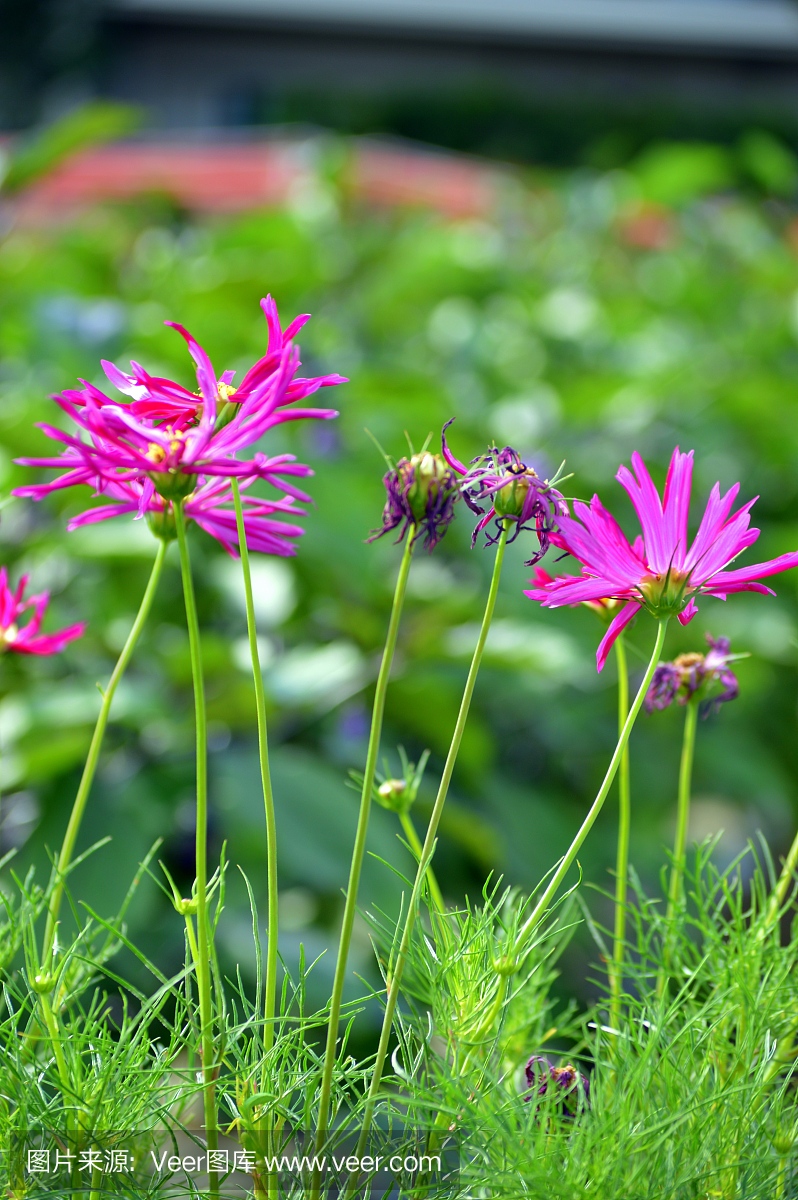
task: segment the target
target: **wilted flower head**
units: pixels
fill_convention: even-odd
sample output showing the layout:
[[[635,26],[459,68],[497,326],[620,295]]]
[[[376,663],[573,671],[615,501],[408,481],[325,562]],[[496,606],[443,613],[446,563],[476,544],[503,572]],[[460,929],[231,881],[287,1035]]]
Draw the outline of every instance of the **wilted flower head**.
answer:
[[[713,488],[695,538],[689,545],[687,531],[694,452],[682,453],[675,448],[661,499],[639,454],[632,454],[634,473],[622,465],[616,476],[631,498],[643,532],[631,545],[619,525],[595,495],[589,505],[579,502],[574,505],[575,517],[561,516],[551,542],[574,556],[582,565],[581,576],[561,575],[545,586],[527,591],[526,595],[550,608],[610,598],[626,602],[610,625],[597,651],[597,666],[600,671],[617,636],[643,607],[659,619],[675,614],[684,626],[697,614],[697,599],[702,593],[722,598],[742,590],[774,594],[758,580],[798,565],[798,552],[787,553],[768,561],[733,570],[726,569],[741,552],[756,541],[760,530],[749,527],[752,500],[730,515],[740,484],[736,484],[722,497],[718,483]]]
[[[39,632],[49,600],[48,592],[24,598],[24,594],[29,577],[24,574],[14,592],[9,588],[7,571],[4,566],[0,571],[0,652],[11,652],[41,656],[61,652],[67,644],[81,636],[86,628],[84,623],[75,624],[53,634],[43,634]],[[33,614],[26,625],[20,625],[20,617],[29,610],[33,610]]]
[[[443,537],[454,515],[454,506],[459,494],[457,478],[441,456],[425,450],[408,458],[403,458],[383,476],[387,497],[383,512],[381,529],[373,532],[367,541],[372,541],[395,529],[399,529],[398,541],[402,541],[409,529],[414,529],[413,539],[423,536],[425,548],[431,551]]]
[[[468,467],[453,456],[446,441],[446,430],[452,422],[448,421],[444,427],[442,438],[443,455],[452,470],[461,477],[460,488],[470,509],[480,517],[472,536],[472,545],[476,544],[479,533],[495,521],[497,529],[495,534],[486,533],[486,545],[495,544],[507,520],[515,525],[507,542],[513,542],[522,531],[533,531],[538,537],[539,549],[526,564],[531,566],[538,562],[549,548],[552,533],[560,516],[568,514],[568,507],[561,493],[547,481],[541,479],[533,468],[524,463],[517,452],[507,445],[502,449],[494,447],[472,460]]]
[[[579,1110],[581,1096],[583,1105],[588,1106],[590,1088],[589,1079],[570,1064],[560,1067],[553,1064],[544,1056],[534,1055],[528,1061],[525,1067],[526,1080],[531,1090],[524,1095],[525,1102],[541,1103],[538,1099],[553,1093],[554,1106],[564,1117],[573,1118]]]
[[[675,701],[682,706],[695,699],[701,702],[702,716],[706,717],[722,703],[735,699],[739,693],[739,682],[728,664],[744,656],[731,654],[729,638],[715,638],[707,634],[709,650],[704,654],[694,652],[680,655],[672,662],[661,664],[656,669],[644,702],[647,712],[662,711]]]

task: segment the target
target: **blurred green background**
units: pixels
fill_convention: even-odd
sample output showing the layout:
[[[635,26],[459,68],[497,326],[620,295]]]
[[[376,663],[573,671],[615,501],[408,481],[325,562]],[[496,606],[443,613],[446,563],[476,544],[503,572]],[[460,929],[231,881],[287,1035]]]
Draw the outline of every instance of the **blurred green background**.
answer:
[[[794,198],[798,168],[789,150],[770,135],[753,131],[732,147],[657,142],[621,170],[523,171],[508,179],[491,220],[450,221],[423,211],[376,212],[357,206],[339,177],[346,139],[319,139],[316,188],[285,207],[232,218],[195,219],[158,196],[85,214],[56,229],[7,227],[0,243],[0,471],[3,494],[32,474],[12,464],[14,456],[50,452],[34,421],[58,419],[49,394],[83,377],[103,384],[98,359],[130,360],[193,385],[184,343],[161,322],[179,319],[206,345],[218,370],[246,367],[266,346],[258,300],[270,290],[285,321],[305,310],[314,314],[301,339],[305,372],[340,371],[352,381],[337,390],[338,423],[278,429],[268,450],[292,450],[316,469],[306,533],[294,560],[259,559],[255,567],[278,805],[283,953],[295,963],[300,940],[314,956],[334,941],[358,805],[346,773],[363,765],[370,699],[400,553],[389,539],[364,543],[381,518],[383,464],[365,428],[394,456],[456,416],[450,442],[461,459],[509,440],[543,473],[567,459],[575,495],[599,494],[632,530],[630,509],[613,477],[619,463],[639,449],[660,481],[674,444],[696,449],[696,510],[714,481],[742,483],[742,499],[759,494],[754,516],[763,533],[749,561],[798,546],[798,221]],[[497,615],[439,839],[437,871],[448,899],[477,894],[490,871],[530,889],[566,847],[602,776],[615,739],[614,665],[597,677],[593,658],[601,627],[588,610],[544,612],[523,597],[532,547],[519,541],[508,555]],[[98,705],[96,681],[106,680],[137,607],[155,547],[144,522],[117,521],[67,535],[65,521],[92,502],[86,488],[38,504],[9,499],[0,518],[2,561],[54,595],[48,627],[85,618],[89,631],[62,656],[39,661],[6,654],[0,665],[0,761],[4,849],[18,848],[15,870],[45,863],[59,843]],[[193,761],[189,656],[177,565],[173,554],[148,628],[118,696],[82,844],[111,837],[72,877],[75,895],[110,914],[153,840],[163,838],[162,858],[185,887],[192,877]],[[727,861],[760,829],[777,853],[789,844],[798,812],[796,748],[796,579],[777,580],[778,597],[705,601],[693,625],[669,633],[668,653],[701,648],[708,629],[752,656],[740,664],[741,697],[699,728],[693,836],[725,830],[717,853]],[[464,507],[435,555],[416,554],[387,715],[383,748],[396,766],[395,745],[433,752],[415,816],[423,824],[448,744],[486,591],[492,552],[470,548],[472,517]],[[263,903],[265,850],[241,584],[237,566],[195,529],[193,539],[210,707],[213,846],[245,870]],[[653,888],[672,834],[681,710],[641,719],[633,744],[633,862]],[[371,828],[363,905],[395,911],[401,884],[380,858],[407,872],[411,865],[392,814],[377,809]],[[183,924],[150,881],[131,912],[132,936],[163,966],[182,960]],[[250,919],[241,875],[232,869],[219,946],[226,965],[252,966]],[[587,882],[607,889],[614,855],[615,805],[609,803],[580,858]],[[564,961],[565,987],[584,993],[595,948],[577,937]],[[632,662],[639,675],[654,632],[642,617],[630,635]],[[373,972],[366,922],[359,925],[354,970]],[[333,967],[328,954],[315,972],[320,1002]]]

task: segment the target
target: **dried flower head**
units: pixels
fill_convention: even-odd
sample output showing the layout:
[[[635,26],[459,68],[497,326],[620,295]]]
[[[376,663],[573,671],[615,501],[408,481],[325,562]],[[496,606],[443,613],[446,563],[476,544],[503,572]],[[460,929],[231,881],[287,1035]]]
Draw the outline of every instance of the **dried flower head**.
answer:
[[[671,662],[657,667],[645,699],[646,710],[650,713],[663,710],[675,702],[683,706],[695,699],[700,704],[702,717],[706,717],[721,704],[737,698],[739,691],[738,679],[728,665],[745,655],[731,655],[729,638],[715,638],[707,634],[709,649],[705,654],[694,652],[682,654]]]
[[[413,530],[413,540],[423,536],[425,549],[431,551],[443,537],[454,516],[454,506],[459,494],[458,479],[441,456],[425,450],[408,458],[402,458],[383,477],[387,495],[382,517],[382,528],[373,532],[367,540],[372,541],[395,529],[399,529],[398,541],[402,541],[409,530]]]
[[[551,482],[541,479],[532,467],[523,462],[519,454],[508,445],[501,449],[494,447],[473,459],[468,467],[453,456],[446,441],[446,430],[453,421],[449,421],[444,427],[442,438],[443,455],[450,468],[460,477],[460,489],[469,508],[480,517],[472,536],[472,545],[476,544],[479,533],[495,521],[496,533],[486,532],[486,545],[494,544],[508,521],[514,526],[507,542],[513,542],[524,530],[537,534],[539,548],[526,564],[532,566],[546,554],[559,517],[568,515],[568,507],[564,498]]]
[[[528,1061],[525,1067],[525,1076],[530,1089],[524,1096],[525,1103],[536,1102],[536,1108],[540,1106],[542,1097],[548,1097],[562,1116],[573,1120],[581,1106],[586,1108],[589,1104],[590,1080],[570,1064],[559,1066],[552,1064],[548,1058],[534,1054]]]

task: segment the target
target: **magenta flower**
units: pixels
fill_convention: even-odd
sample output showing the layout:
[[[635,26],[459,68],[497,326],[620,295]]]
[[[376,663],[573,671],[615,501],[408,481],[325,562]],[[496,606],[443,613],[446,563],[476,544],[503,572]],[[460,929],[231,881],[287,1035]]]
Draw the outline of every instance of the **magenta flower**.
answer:
[[[703,594],[724,598],[739,591],[773,592],[758,580],[798,566],[798,551],[734,570],[727,569],[737,556],[757,540],[760,530],[749,527],[752,500],[730,515],[740,484],[736,484],[721,497],[719,483],[714,486],[692,545],[687,530],[694,453],[682,453],[675,448],[661,499],[639,454],[632,455],[633,473],[623,465],[616,476],[631,498],[643,532],[631,545],[617,522],[594,495],[589,505],[579,502],[574,505],[575,517],[558,517],[558,530],[550,540],[582,563],[582,575],[560,575],[551,582],[525,593],[548,608],[603,599],[626,601],[611,623],[597,650],[597,666],[600,671],[617,636],[643,607],[660,620],[675,614],[684,626],[697,614],[697,598]]]
[[[593,611],[603,622],[608,623],[618,609],[621,601],[603,597],[598,599],[576,602],[572,607],[583,607]],[[531,582],[537,590],[546,588],[553,583],[556,577],[552,576],[543,567],[536,565]]]
[[[298,352],[287,335],[298,327],[298,322],[282,333],[273,303],[269,299],[263,302],[271,328],[268,354],[248,372],[239,389],[232,388],[229,372],[218,381],[206,353],[183,327],[174,325],[186,340],[197,370],[199,396],[193,396],[177,384],[143,375],[125,376],[109,365],[105,366],[115,383],[137,396],[133,404],[115,402],[91,385],[54,398],[86,436],[84,440],[45,423],[41,427],[47,435],[67,448],[60,457],[20,459],[24,465],[66,469],[64,474],[47,485],[18,489],[16,494],[39,498],[53,490],[91,481],[99,491],[116,481],[140,481],[142,513],[154,493],[173,501],[193,493],[200,479],[214,476],[262,479],[302,500],[307,498],[284,477],[308,475],[310,470],[286,454],[275,460],[257,452],[249,462],[236,456],[281,422],[308,417],[326,419],[337,416],[336,410],[284,407],[321,386],[341,382],[337,375],[317,380],[294,379],[299,363]],[[149,415],[133,411],[144,407]]]
[[[723,703],[736,699],[739,694],[739,683],[729,664],[745,655],[731,655],[729,638],[715,638],[706,634],[709,650],[704,654],[693,652],[679,655],[673,662],[661,664],[657,667],[644,702],[647,712],[662,711],[674,702],[684,706],[697,697],[701,702],[701,716],[706,717]]]
[[[460,489],[469,508],[481,518],[473,531],[472,546],[476,543],[479,534],[495,520],[497,531],[494,535],[486,532],[486,545],[496,544],[506,521],[515,525],[507,543],[514,541],[522,531],[533,531],[538,536],[539,548],[526,565],[532,566],[544,556],[549,547],[552,533],[560,516],[568,514],[568,507],[562,495],[549,483],[538,476],[534,469],[523,462],[517,452],[507,445],[501,450],[495,447],[472,460],[468,467],[453,456],[446,441],[446,430],[453,421],[448,421],[442,433],[442,451],[447,463],[462,479]]]
[[[104,359],[101,364],[108,379],[121,393],[132,398],[128,408],[138,417],[167,423],[176,428],[185,428],[200,416],[205,394],[193,393],[175,381],[150,375],[139,363],[131,362],[131,375],[124,372]],[[310,314],[299,315],[284,331],[281,326],[277,306],[270,295],[260,302],[267,322],[268,338],[266,354],[247,371],[240,384],[234,386],[235,371],[224,371],[217,382],[217,399],[223,405],[236,406],[248,400],[269,399],[271,383],[280,370],[284,354],[291,346],[292,340],[310,318]],[[284,407],[306,398],[321,388],[348,382],[343,376],[332,374],[313,378],[292,378],[278,400],[277,407]],[[66,398],[80,407],[92,398],[98,403],[119,403],[84,381],[84,388],[63,393]],[[337,414],[328,409],[293,409],[280,415],[282,420],[303,419],[307,417],[328,418]],[[192,345],[195,339],[181,326],[172,322],[165,322],[184,337],[196,361]]]
[[[53,634],[40,634],[40,628],[50,599],[47,592],[24,599],[24,593],[30,576],[22,576],[15,592],[9,588],[7,571],[4,566],[0,571],[0,652],[8,651],[18,653],[42,656],[61,652],[67,644],[81,636],[86,628],[84,623],[75,624]],[[34,613],[26,625],[19,625],[22,614],[32,609]]]
[[[296,507],[292,495],[279,500],[269,501],[247,495],[245,490],[255,481],[249,478],[241,483],[244,523],[248,549],[278,556],[291,556],[296,553],[295,540],[305,532],[301,527],[274,518],[278,516],[300,517],[305,515],[303,510]],[[177,536],[171,502],[151,491],[143,500],[144,487],[140,481],[115,480],[104,488],[104,494],[113,498],[113,502],[89,509],[69,521],[68,531],[124,515],[145,516],[155,535],[170,541]],[[212,479],[201,485],[184,499],[183,508],[186,517],[219,542],[231,556],[238,557],[238,535],[230,481],[224,479]]]

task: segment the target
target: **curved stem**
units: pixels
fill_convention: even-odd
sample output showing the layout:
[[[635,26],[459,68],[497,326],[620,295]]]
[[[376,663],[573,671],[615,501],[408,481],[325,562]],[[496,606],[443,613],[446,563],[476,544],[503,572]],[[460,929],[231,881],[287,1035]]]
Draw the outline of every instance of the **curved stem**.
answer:
[[[509,529],[505,522],[499,539],[488,596],[477,643],[473,655],[453,735],[430,819],[406,913],[402,935],[392,974],[389,981],[380,1039],[370,1082],[356,1154],[361,1156],[366,1145],[387,1054],[404,967],[408,956],[419,900],[427,869],[433,855],[440,818],[445,803],[467,720],[472,697],[495,607]]]
[[[409,812],[399,812],[399,818],[409,845],[416,858],[420,860],[423,850],[421,842]],[[445,905],[441,891],[431,865],[427,871],[426,879],[432,901],[436,909],[441,915],[445,915]]]
[[[197,916],[197,954],[195,962],[199,1000],[204,1113],[207,1145],[210,1152],[218,1147],[215,1093],[214,1037],[211,986],[211,941],[208,916],[207,875],[207,726],[204,681],[202,668],[200,634],[182,501],[174,502],[174,509],[188,631],[195,707],[196,753],[196,824],[195,857]],[[212,1196],[218,1195],[218,1177],[216,1172],[209,1172],[210,1192]]]
[[[618,1029],[620,1025],[626,919],[629,847],[631,812],[629,743],[623,747],[618,774],[619,796],[619,812],[616,869],[613,952],[610,974],[610,1004],[609,1023],[612,1028]],[[615,644],[618,675],[618,725],[620,738],[628,715],[629,697],[628,665],[623,635],[619,635]]]
[[[579,830],[545,890],[519,932],[517,944],[521,944],[528,933],[532,931],[545,915],[552,899],[575,859],[605,802],[655,670],[660,658],[665,639],[667,624],[667,618],[659,622],[655,644],[649,664],[627,717],[601,787]]]
[[[274,1042],[278,957],[278,888],[276,819],[272,783],[270,771],[266,703],[259,653],[250,563],[239,483],[233,476],[232,486],[245,595],[247,625],[255,694],[258,734],[259,759],[265,814],[267,851],[267,907],[268,913],[263,1035],[264,1065],[260,1091],[267,1092],[265,1057],[272,1048]]]
[[[376,774],[386,695],[394,655],[414,544],[415,527],[408,531],[395,589],[387,635],[376,685],[357,827],[350,869],[331,999],[323,1071],[320,1091],[316,1142],[317,1154],[323,1147],[326,1137],[343,991],[356,911],[358,889],[364,856],[374,781]],[[318,1191],[319,1181],[315,1174],[312,1189],[313,1195]]]
[[[670,927],[681,901],[689,819],[693,762],[699,706],[697,700],[690,700],[685,707],[685,721],[680,764],[677,806],[677,820],[666,914],[666,940],[663,957],[663,967],[658,974],[657,995],[663,995],[672,948],[672,939]]]
[[[113,699],[118,685],[127,667],[149,614],[162,572],[168,547],[166,541],[159,541],[154,564],[137,614],[106,689],[102,694],[102,702],[79,785],[56,866],[56,881],[50,899],[44,937],[43,964],[46,970],[55,945],[58,918],[67,875],[96,770]]]

